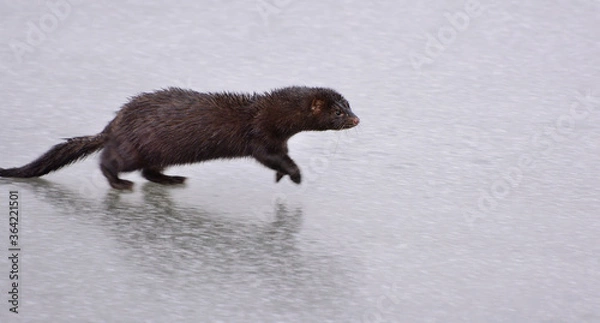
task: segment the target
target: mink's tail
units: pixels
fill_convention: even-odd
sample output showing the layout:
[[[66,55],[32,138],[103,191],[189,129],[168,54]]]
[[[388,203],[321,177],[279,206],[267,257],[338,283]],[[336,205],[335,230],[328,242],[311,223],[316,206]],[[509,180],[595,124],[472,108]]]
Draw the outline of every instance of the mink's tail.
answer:
[[[54,146],[48,151],[40,157],[27,165],[20,167],[5,169],[0,168],[0,177],[9,177],[26,178],[42,176],[79,160],[95,152],[103,147],[105,142],[106,137],[104,133],[92,136],[75,137],[69,139],[65,142]]]

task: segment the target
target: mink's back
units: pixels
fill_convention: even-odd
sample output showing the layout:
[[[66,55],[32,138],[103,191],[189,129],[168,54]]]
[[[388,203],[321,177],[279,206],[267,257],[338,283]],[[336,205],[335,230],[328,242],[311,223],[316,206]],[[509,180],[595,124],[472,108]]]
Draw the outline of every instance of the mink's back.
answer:
[[[161,118],[166,114],[173,117],[183,113],[185,117],[213,117],[215,118],[233,116],[243,116],[253,112],[250,106],[261,96],[257,94],[242,94],[225,92],[217,93],[202,93],[191,90],[187,90],[178,88],[169,88],[164,90],[148,93],[143,93],[134,97],[122,107],[118,114],[128,121],[142,117],[140,114],[160,118],[161,121],[169,121]]]
[[[215,158],[229,158],[246,156],[250,153],[249,149],[254,117],[258,109],[253,103],[261,96],[257,94],[217,93],[204,93],[176,88],[170,88],[150,93],[143,93],[133,98],[123,106],[115,118],[107,127],[109,138],[124,149],[123,153],[139,155],[142,163],[155,164],[159,162],[164,165],[193,163],[197,161]]]

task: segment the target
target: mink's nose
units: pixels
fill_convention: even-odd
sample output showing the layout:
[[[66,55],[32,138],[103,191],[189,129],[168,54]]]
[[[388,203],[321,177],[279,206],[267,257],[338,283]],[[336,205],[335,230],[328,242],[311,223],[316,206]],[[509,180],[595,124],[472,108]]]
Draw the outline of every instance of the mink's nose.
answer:
[[[353,125],[355,126],[359,124],[360,120],[358,117],[353,117],[352,120]]]

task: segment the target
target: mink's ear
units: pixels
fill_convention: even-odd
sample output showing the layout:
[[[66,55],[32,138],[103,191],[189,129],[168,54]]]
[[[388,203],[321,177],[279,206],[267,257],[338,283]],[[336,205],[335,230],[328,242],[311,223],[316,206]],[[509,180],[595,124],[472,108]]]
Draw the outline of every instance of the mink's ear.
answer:
[[[317,114],[321,112],[324,108],[325,107],[325,103],[323,100],[319,99],[315,99],[312,101],[311,108],[311,112],[312,110],[313,114]]]

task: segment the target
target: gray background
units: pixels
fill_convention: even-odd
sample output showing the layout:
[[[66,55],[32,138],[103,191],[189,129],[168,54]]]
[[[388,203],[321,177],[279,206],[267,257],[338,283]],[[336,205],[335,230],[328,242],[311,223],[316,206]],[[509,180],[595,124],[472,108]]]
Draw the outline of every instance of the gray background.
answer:
[[[599,170],[600,166],[600,1],[481,1],[480,11],[470,12],[468,22],[458,19],[477,1],[285,1],[230,1],[129,2],[54,0],[0,2],[0,167],[19,166],[33,160],[62,138],[99,133],[129,96],[173,85],[204,91],[263,91],[287,85],[329,86],[343,93],[362,122],[358,128],[341,132],[301,133],[290,140],[291,155],[303,170],[304,184],[274,183],[274,173],[251,160],[218,161],[171,169],[167,172],[190,177],[185,188],[169,188],[147,183],[136,172],[123,176],[136,182],[133,193],[112,192],[97,166],[97,156],[38,180],[0,180],[0,205],[7,205],[9,190],[19,190],[21,205],[21,315],[8,313],[8,218],[0,220],[0,296],[0,322],[148,321],[157,322],[600,322]]]

